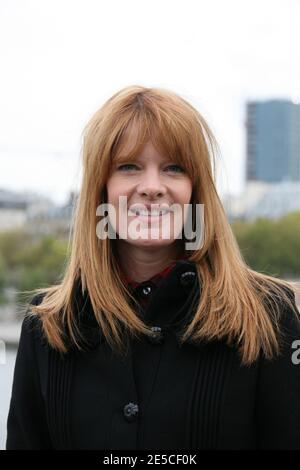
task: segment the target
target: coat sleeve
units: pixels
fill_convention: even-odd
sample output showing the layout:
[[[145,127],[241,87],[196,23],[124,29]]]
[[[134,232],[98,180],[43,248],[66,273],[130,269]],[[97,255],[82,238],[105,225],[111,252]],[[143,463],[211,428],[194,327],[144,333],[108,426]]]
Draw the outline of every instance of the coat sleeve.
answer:
[[[31,449],[51,449],[51,441],[49,436],[45,410],[45,405],[42,397],[36,353],[37,349],[36,345],[37,337],[36,333],[38,328],[37,319],[26,316],[23,321],[14,372],[12,391],[9,412],[7,422],[7,433],[6,450]]]
[[[257,401],[257,409],[258,445],[260,449],[296,449],[300,450],[300,314],[296,315],[289,307],[283,307],[281,326],[282,341],[281,342],[282,351],[280,356],[272,360],[261,359],[259,376]],[[294,293],[292,298],[296,307]]]

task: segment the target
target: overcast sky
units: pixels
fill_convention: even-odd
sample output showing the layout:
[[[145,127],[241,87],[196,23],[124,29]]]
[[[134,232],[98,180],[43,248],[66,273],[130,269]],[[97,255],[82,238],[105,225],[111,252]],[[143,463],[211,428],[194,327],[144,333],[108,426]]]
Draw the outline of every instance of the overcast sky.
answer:
[[[124,86],[135,84],[168,88],[189,100],[204,116],[215,134],[220,146],[218,188],[220,193],[229,192],[238,194],[244,187],[245,149],[245,102],[250,99],[288,98],[300,103],[300,0],[294,0],[79,0],[0,0],[0,188],[20,190],[31,189],[49,195],[57,202],[63,202],[69,191],[80,184],[80,155],[81,133],[85,124],[97,108],[114,93]]]

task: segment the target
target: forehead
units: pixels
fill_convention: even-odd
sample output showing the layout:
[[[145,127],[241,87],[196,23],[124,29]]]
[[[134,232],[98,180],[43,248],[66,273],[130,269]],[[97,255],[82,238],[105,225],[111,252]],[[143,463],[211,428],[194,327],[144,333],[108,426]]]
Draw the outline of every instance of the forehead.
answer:
[[[145,160],[160,160],[178,159],[178,153],[169,147],[156,130],[145,129],[135,125],[131,125],[124,133],[119,141],[118,145],[114,152],[113,159],[118,161],[138,159]]]

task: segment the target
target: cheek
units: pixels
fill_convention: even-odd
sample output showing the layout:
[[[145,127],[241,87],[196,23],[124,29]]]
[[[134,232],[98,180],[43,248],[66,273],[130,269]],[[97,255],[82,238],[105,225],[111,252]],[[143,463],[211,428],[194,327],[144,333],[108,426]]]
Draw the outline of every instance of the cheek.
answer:
[[[115,206],[118,211],[119,205],[119,203],[124,204],[124,201],[119,201],[119,197],[122,196],[126,196],[128,201],[131,193],[132,187],[127,181],[123,180],[125,179],[117,176],[115,177],[113,176],[108,180],[106,185],[107,191],[107,195],[108,203],[109,203]],[[128,202],[127,200],[126,203]]]
[[[178,186],[176,194],[177,194],[178,202],[180,202],[182,204],[187,204],[190,202],[192,194],[192,183],[191,181],[187,181],[185,182],[181,182],[183,183],[179,186]]]
[[[118,203],[118,197],[123,194],[122,190],[122,186],[120,185],[119,178],[115,177],[111,177],[107,182],[106,186],[107,190],[108,203],[110,203],[114,205]]]

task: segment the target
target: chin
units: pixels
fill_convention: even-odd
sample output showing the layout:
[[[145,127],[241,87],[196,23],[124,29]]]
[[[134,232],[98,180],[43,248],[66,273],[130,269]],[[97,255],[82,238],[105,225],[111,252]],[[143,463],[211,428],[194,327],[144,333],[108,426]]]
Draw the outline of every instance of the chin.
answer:
[[[126,241],[130,244],[137,247],[144,248],[161,248],[166,247],[172,245],[175,241],[176,240],[156,239],[158,240],[150,239],[136,239],[138,240],[127,239]]]

